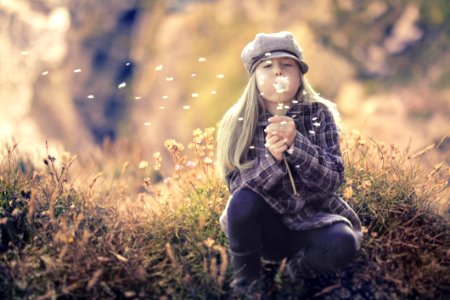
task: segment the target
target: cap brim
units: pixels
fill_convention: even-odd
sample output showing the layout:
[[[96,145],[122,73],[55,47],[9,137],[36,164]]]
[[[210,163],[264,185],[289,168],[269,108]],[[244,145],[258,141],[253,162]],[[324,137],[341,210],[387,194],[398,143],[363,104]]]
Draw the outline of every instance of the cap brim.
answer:
[[[307,73],[307,72],[309,68],[307,64],[303,61],[297,58],[296,56],[289,53],[283,52],[268,52],[260,61],[259,63],[255,64],[252,71],[254,71],[255,68],[256,70],[256,66],[260,63],[264,61],[276,58],[290,58],[294,60],[298,63],[302,73],[303,74]]]

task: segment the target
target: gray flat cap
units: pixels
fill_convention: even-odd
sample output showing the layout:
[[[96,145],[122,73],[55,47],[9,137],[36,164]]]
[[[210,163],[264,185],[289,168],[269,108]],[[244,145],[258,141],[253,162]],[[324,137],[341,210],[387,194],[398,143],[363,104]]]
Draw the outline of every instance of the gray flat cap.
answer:
[[[245,46],[241,54],[241,58],[248,73],[248,74],[252,74],[258,64],[265,60],[273,58],[286,57],[291,58],[297,61],[303,74],[305,74],[308,70],[308,65],[303,60],[303,51],[290,32],[283,31],[276,33],[258,33],[253,41],[252,41]]]

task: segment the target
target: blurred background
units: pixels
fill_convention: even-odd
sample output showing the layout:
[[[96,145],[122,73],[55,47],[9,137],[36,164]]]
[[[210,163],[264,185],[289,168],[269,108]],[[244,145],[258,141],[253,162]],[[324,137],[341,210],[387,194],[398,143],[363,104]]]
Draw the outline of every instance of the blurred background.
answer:
[[[437,142],[450,133],[450,6],[446,0],[372,0],[323,0],[317,1],[295,0],[166,0],[0,0],[0,139],[2,143],[16,141],[23,149],[35,154],[45,148],[45,140],[53,148],[90,156],[105,144],[125,140],[150,159],[153,152],[162,151],[164,140],[172,138],[185,144],[191,140],[193,129],[214,126],[229,107],[237,100],[248,79],[240,59],[241,49],[259,32],[291,31],[302,46],[310,70],[308,77],[313,86],[323,96],[337,103],[342,114],[344,132],[351,132],[354,128],[378,141],[418,150]],[[446,138],[429,159],[431,164],[441,160],[450,161],[450,141]]]

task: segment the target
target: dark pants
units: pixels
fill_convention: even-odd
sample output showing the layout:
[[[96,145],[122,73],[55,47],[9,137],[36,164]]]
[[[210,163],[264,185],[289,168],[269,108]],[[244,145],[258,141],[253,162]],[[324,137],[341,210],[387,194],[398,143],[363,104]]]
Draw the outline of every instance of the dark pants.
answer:
[[[290,230],[282,224],[280,218],[265,201],[261,196],[248,189],[243,189],[233,195],[227,211],[228,217],[229,243],[232,251],[238,253],[249,253],[261,248],[263,258],[270,260],[280,260],[286,257],[290,258],[300,250],[304,251],[304,261],[316,274],[344,267],[354,258],[357,252],[356,239],[351,228],[347,224],[340,222],[321,228],[303,231],[296,231]]]

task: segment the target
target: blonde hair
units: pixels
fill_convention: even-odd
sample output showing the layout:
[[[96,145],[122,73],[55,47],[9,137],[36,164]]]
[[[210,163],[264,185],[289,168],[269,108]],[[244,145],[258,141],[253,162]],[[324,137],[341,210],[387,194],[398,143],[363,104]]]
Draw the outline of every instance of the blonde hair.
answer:
[[[220,122],[217,137],[217,148],[216,165],[219,176],[225,181],[227,175],[236,170],[245,170],[251,167],[253,161],[245,160],[246,153],[251,145],[256,129],[258,118],[265,110],[264,103],[261,98],[256,83],[256,79],[255,72],[253,72],[240,98],[225,114]],[[338,128],[340,121],[340,116],[334,103],[321,97],[311,86],[303,74],[301,77],[301,84],[296,98],[298,99],[303,95],[303,101],[307,103],[319,102],[325,105],[332,114]]]

